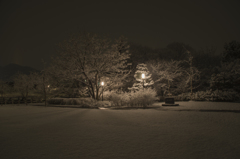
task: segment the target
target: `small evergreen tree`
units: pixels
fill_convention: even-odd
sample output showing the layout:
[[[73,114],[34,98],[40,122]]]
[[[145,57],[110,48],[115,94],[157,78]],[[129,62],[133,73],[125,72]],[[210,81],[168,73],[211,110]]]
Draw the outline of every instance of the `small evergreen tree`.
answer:
[[[154,82],[151,77],[151,73],[149,72],[146,64],[142,63],[140,64],[138,64],[136,68],[137,69],[134,75],[134,77],[136,80],[132,87],[130,88],[129,89],[129,90],[138,91],[139,89],[143,89],[143,85],[145,89],[146,88],[153,87]],[[144,76],[146,77],[142,78],[142,74],[146,75]]]

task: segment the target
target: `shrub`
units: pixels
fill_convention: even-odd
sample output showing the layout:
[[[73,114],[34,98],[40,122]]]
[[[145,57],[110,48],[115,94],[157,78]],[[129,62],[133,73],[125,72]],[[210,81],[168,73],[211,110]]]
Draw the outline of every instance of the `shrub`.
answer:
[[[239,94],[235,91],[233,90],[221,91],[223,90],[217,90],[213,91],[211,95],[213,100],[216,101],[238,101],[240,98]]]
[[[147,89],[141,90],[134,92],[127,92],[119,94],[117,93],[112,93],[109,97],[109,99],[112,103],[112,105],[117,106],[131,106],[131,107],[135,106],[139,106],[146,107],[154,103],[156,99],[156,93],[154,89],[149,88]]]
[[[63,102],[63,98],[52,98],[54,99],[49,99],[48,101],[48,105],[49,104],[61,105]]]
[[[208,91],[199,91],[193,94],[193,99],[199,101],[207,101],[211,100],[211,96],[212,92],[211,90],[206,90]]]
[[[134,93],[131,93],[130,96],[130,106],[141,106],[146,107],[154,103],[156,99],[156,91],[152,89],[149,88],[149,89],[140,90]]]
[[[208,90],[206,91],[200,91],[193,93],[193,100],[200,101],[236,101],[240,100],[240,96],[239,95],[236,91],[232,90],[228,90],[224,91],[220,90],[216,90],[212,91],[213,90]],[[191,94],[189,93],[185,93],[178,96],[182,96],[183,99],[181,100],[190,100],[191,98]]]
[[[190,99],[188,95],[189,94],[184,94],[186,93],[182,94],[181,94],[177,96],[174,96],[174,100],[177,101],[186,101]],[[163,99],[163,101],[164,101],[164,100]]]
[[[113,92],[110,96],[109,94],[108,101],[109,99],[112,103],[112,105],[117,106],[121,106],[128,105],[129,99],[129,93],[125,93],[127,92],[123,93],[119,94],[120,93]]]
[[[109,100],[109,99],[114,92],[115,94],[115,91],[111,91],[107,90],[108,91],[104,91],[103,96],[104,100],[107,99],[105,100]]]

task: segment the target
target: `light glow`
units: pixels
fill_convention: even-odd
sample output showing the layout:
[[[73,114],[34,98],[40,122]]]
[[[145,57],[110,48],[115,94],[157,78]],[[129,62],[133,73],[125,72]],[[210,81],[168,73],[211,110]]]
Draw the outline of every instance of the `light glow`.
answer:
[[[104,82],[101,82],[102,87],[104,84]]]
[[[145,74],[142,74],[142,79],[144,79],[145,78]]]

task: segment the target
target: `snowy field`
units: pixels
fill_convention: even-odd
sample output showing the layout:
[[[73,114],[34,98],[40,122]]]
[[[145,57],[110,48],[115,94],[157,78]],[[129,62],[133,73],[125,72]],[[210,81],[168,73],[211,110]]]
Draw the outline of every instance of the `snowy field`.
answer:
[[[175,102],[181,105],[178,107],[162,107],[154,103],[155,109],[138,109],[124,110],[102,109],[90,109],[68,108],[15,105],[0,106],[0,159],[52,159],[67,158],[90,159],[206,159],[239,159],[240,155],[240,114],[237,110],[240,110],[240,103],[219,103],[197,102]],[[211,111],[199,111],[207,109]],[[223,110],[219,112],[211,110]],[[224,110],[235,110],[229,112]]]

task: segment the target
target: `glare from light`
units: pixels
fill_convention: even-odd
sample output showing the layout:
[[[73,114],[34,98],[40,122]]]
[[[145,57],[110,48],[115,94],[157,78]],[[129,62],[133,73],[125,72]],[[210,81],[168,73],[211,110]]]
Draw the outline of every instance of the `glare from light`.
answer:
[[[145,74],[142,74],[142,79],[144,79],[145,78]]]
[[[102,87],[104,84],[104,82],[101,82]]]

